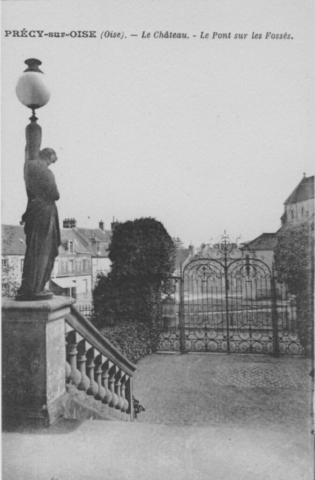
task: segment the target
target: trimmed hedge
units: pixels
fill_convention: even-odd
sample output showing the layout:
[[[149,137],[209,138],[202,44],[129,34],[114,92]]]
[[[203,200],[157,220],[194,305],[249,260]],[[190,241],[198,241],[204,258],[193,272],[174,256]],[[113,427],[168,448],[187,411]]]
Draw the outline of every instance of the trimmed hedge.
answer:
[[[112,326],[105,326],[100,330],[103,335],[134,364],[138,362],[140,358],[148,354],[152,353],[151,344],[151,334],[149,325],[137,323],[122,323]]]
[[[99,275],[93,293],[93,312],[92,321],[102,333],[119,344],[121,351],[134,361],[144,354],[156,350],[159,337],[161,322],[161,309],[162,294],[170,276],[174,270],[175,266],[176,245],[162,224],[153,218],[142,218],[133,221],[117,224],[113,230],[111,241],[108,249],[112,267],[108,275]]]

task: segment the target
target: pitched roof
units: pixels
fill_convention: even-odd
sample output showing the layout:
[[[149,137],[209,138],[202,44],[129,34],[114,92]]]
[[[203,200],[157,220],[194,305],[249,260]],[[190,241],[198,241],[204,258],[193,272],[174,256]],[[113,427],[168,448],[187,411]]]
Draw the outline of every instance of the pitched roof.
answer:
[[[110,240],[111,231],[104,231],[99,228],[94,229],[84,228],[75,228],[76,232],[81,239],[84,243],[86,247],[93,256],[100,257],[108,257],[108,247]]]
[[[74,253],[79,254],[89,254],[91,253],[80,237],[76,232],[74,228],[64,228],[60,230],[61,236],[61,245],[59,248],[59,253],[68,253],[68,243],[69,241],[73,241],[74,249]]]
[[[246,243],[245,246],[252,250],[273,250],[275,247],[277,243],[277,234],[275,233],[264,233],[251,241]]]
[[[24,231],[24,226],[8,225],[2,225],[2,255],[25,255],[26,249],[26,237]]]
[[[176,253],[175,266],[175,267],[177,271],[179,269],[181,264],[183,264],[190,254],[191,253],[189,248],[185,249],[178,249]]]
[[[91,241],[92,237],[99,241],[109,243],[110,239],[111,231],[103,230],[99,228],[93,228],[95,229],[89,228],[76,228],[76,231],[88,241]]]
[[[2,225],[2,255],[25,255],[26,249],[26,237],[24,231],[24,226],[10,225]],[[88,244],[87,246],[74,229],[60,229],[61,237],[61,244],[59,248],[59,253],[68,253],[68,242],[73,240],[74,252],[78,254],[87,254],[91,255],[91,251]]]
[[[295,203],[307,200],[314,198],[314,176],[308,177],[304,176],[300,183],[298,185],[284,203],[284,205]]]

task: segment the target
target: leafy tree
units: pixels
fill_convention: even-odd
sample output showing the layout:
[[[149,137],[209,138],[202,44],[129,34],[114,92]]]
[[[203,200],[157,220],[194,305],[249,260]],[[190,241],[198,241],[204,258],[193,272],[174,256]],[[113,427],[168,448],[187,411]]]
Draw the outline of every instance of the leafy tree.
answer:
[[[152,350],[155,349],[158,338],[161,314],[161,300],[163,287],[169,276],[174,271],[176,246],[162,224],[153,218],[141,218],[136,220],[117,224],[114,229],[109,247],[109,258],[112,263],[112,268],[108,275],[99,275],[97,283],[93,293],[94,314],[93,321],[99,327],[129,322],[148,325],[150,332],[150,341]]]
[[[275,266],[278,276],[278,280],[287,284],[289,293],[296,296],[298,327],[299,335],[301,343],[309,354],[313,351],[313,335],[314,301],[313,295],[314,285],[314,223],[305,223],[288,227],[279,233],[277,245],[275,248]]]

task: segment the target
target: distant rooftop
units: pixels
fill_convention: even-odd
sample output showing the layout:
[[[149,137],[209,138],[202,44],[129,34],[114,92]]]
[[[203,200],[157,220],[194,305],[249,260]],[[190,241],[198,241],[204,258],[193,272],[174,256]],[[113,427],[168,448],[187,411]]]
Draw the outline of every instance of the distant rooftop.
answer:
[[[190,254],[191,252],[192,251],[188,248],[182,248],[177,250],[176,254],[175,267],[177,271],[182,263],[182,266]]]
[[[273,250],[275,247],[277,243],[277,234],[275,233],[264,233],[259,236],[253,240],[249,242],[246,242],[245,246],[252,250]]]
[[[77,232],[85,238],[85,239],[89,241],[93,238],[102,242],[109,243],[110,239],[111,231],[105,230],[100,229],[102,228],[83,228],[79,227],[81,228],[76,228]]]
[[[284,203],[285,205],[299,202],[307,200],[314,198],[314,176],[307,177],[305,175],[298,185]]]
[[[80,237],[76,232],[76,229],[72,228],[62,228],[61,230],[60,228],[61,240],[61,245],[59,248],[59,253],[68,253],[68,242],[72,240],[74,248],[74,253],[79,254],[89,254],[91,253],[85,244]]]

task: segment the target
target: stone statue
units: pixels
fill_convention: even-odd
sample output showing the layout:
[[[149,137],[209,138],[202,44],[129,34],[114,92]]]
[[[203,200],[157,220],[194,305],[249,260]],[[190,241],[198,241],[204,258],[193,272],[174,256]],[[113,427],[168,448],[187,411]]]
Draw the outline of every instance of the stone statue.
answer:
[[[17,300],[39,300],[52,298],[52,293],[45,291],[45,284],[49,281],[54,264],[55,259],[58,255],[58,248],[61,243],[58,214],[55,203],[59,198],[59,193],[56,184],[54,175],[48,167],[57,160],[56,152],[48,147],[40,151],[42,133],[41,128],[36,122],[37,118],[33,115],[30,123],[26,129],[26,140],[24,176],[28,200],[26,212],[22,215],[22,221],[25,222],[26,249],[21,286],[18,291]]]

